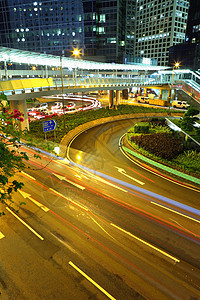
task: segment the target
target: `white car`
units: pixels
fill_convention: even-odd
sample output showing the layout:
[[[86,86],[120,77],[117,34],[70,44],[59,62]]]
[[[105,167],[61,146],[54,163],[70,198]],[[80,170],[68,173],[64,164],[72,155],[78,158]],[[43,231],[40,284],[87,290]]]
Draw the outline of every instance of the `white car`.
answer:
[[[175,108],[179,108],[188,109],[190,105],[189,104],[188,105],[186,101],[182,101],[174,100],[176,101],[172,101],[172,105],[171,106]]]
[[[75,104],[73,102],[69,102],[67,105],[67,108],[70,110],[75,108]]]
[[[36,104],[35,110],[39,110],[39,111],[43,110],[47,110],[48,108],[48,103],[42,103],[37,105]]]
[[[55,102],[55,104],[50,108],[53,110],[61,109],[63,107],[63,103],[61,102]]]

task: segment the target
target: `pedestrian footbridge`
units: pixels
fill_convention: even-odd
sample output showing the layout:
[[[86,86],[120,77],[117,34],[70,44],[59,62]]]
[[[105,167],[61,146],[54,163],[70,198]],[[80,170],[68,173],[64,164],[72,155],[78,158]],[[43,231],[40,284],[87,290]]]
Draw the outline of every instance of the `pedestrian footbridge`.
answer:
[[[1,79],[0,82],[0,93],[6,95],[11,105],[12,109],[16,108],[23,112],[25,117],[22,129],[28,128],[28,119],[27,114],[26,99],[61,94],[65,94],[77,92],[84,92],[109,90],[109,101],[113,103],[115,94],[115,103],[118,104],[120,100],[120,95],[119,91],[130,89],[136,86],[138,90],[142,88],[148,88],[159,89],[159,98],[166,100],[171,99],[171,93],[174,88],[183,90],[184,93],[192,97],[196,104],[200,106],[200,74],[191,70],[173,69],[166,67],[138,64],[129,65],[125,64],[100,63],[81,59],[69,58],[61,56],[56,56],[37,53],[15,49],[0,47],[0,61],[2,65],[0,72]]]

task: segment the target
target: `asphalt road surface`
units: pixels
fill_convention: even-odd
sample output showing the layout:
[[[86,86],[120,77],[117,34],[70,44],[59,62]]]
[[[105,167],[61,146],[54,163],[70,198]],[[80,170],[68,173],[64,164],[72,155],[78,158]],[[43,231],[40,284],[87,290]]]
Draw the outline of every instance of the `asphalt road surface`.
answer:
[[[118,140],[131,125],[130,121],[104,125],[94,128],[79,136],[72,144],[68,155],[77,164],[73,164],[66,160],[61,160],[42,154],[40,160],[34,158],[32,149],[26,149],[30,159],[24,172],[17,174],[16,178],[22,180],[26,186],[15,197],[15,208],[20,210],[17,214],[6,207],[6,215],[0,219],[0,244],[1,254],[0,277],[0,290],[2,299],[151,299],[198,299],[200,295],[200,222],[198,206],[200,188],[186,182],[182,184],[180,179],[165,178],[131,161],[121,153]]]

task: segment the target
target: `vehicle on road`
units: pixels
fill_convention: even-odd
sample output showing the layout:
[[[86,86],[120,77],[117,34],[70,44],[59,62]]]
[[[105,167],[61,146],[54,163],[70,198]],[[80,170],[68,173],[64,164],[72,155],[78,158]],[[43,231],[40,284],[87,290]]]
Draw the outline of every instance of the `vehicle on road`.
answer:
[[[40,120],[41,119],[45,119],[53,117],[59,115],[55,112],[49,111],[45,112],[41,112],[40,114],[34,116],[34,118]]]
[[[46,110],[48,109],[48,103],[41,103],[35,106],[35,110],[39,111],[47,109]]]
[[[55,102],[55,104],[50,108],[53,110],[61,109],[63,107],[63,103],[61,102]]]
[[[40,111],[38,111],[34,109],[35,110],[28,111],[28,116],[29,116],[33,117],[40,114]]]
[[[73,102],[69,102],[67,105],[67,108],[70,109],[74,109],[75,108],[75,104]]]
[[[140,103],[144,103],[149,104],[149,98],[144,96],[138,96],[137,98],[137,102]]]
[[[175,108],[179,108],[188,109],[190,105],[185,101],[181,101],[176,100],[172,101],[172,102],[171,106]]]

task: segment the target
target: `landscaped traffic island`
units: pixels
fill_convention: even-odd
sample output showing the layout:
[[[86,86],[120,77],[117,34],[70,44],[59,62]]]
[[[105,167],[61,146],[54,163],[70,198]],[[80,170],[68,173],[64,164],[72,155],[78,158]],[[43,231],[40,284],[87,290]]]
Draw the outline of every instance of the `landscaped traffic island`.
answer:
[[[133,149],[146,157],[161,163],[165,165],[177,168],[179,170],[195,176],[200,177],[200,148],[193,143],[191,143],[186,139],[184,135],[177,131],[174,131],[168,127],[164,119],[151,118],[151,120],[137,123],[132,127],[128,130],[126,137],[129,144]]]

